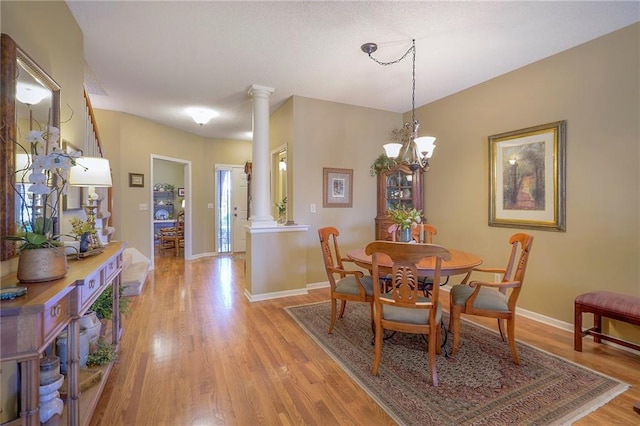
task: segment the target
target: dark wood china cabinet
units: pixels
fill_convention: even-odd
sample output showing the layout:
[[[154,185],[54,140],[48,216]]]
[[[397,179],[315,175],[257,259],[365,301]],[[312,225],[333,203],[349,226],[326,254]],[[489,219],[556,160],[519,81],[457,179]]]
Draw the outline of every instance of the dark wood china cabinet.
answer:
[[[392,236],[389,234],[388,229],[393,223],[389,218],[387,214],[387,210],[404,206],[409,209],[414,208],[418,210],[423,210],[423,185],[424,173],[421,168],[413,172],[408,166],[401,164],[385,172],[382,171],[377,173],[377,212],[375,220],[375,238],[378,240],[391,240]]]

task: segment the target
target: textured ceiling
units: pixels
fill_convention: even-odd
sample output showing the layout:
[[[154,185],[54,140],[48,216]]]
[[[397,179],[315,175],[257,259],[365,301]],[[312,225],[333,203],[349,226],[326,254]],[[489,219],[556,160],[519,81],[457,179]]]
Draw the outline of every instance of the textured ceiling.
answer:
[[[411,109],[411,56],[397,64],[384,67],[373,62],[359,49],[364,42],[376,42],[380,48],[373,56],[382,61],[396,60],[411,46],[411,39],[416,39],[416,106],[423,105],[611,32],[640,20],[640,1],[566,2],[543,1],[527,2],[456,2],[452,1],[392,2],[379,1],[333,2],[303,1],[296,2],[142,1],[66,1],[84,34],[84,47],[87,66],[86,81],[94,108],[122,111],[204,136],[218,138],[251,139],[251,101],[246,92],[251,84],[258,84],[275,88],[270,103],[272,111],[293,94],[307,97],[403,113]],[[185,114],[184,107],[203,106],[217,110],[221,115],[201,127]]]

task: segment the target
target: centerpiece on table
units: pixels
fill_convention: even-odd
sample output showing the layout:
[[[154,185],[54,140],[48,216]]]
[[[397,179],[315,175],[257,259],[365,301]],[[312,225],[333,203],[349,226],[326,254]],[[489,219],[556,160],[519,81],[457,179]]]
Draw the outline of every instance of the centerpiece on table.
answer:
[[[20,209],[18,216],[19,231],[14,236],[4,236],[5,239],[16,241],[20,244],[18,248],[19,255],[17,276],[20,282],[43,282],[65,277],[67,270],[66,256],[55,225],[58,219],[61,196],[66,193],[70,168],[75,165],[80,153],[66,153],[59,145],[59,129],[48,125],[45,130],[30,130],[25,139],[27,147],[15,140],[17,155],[16,179],[11,183],[19,198]]]
[[[407,242],[411,241],[411,229],[417,227],[422,221],[422,210],[410,209],[403,205],[395,209],[390,209],[386,212],[392,221],[393,221],[396,228],[391,231],[399,230],[399,240],[402,242]]]

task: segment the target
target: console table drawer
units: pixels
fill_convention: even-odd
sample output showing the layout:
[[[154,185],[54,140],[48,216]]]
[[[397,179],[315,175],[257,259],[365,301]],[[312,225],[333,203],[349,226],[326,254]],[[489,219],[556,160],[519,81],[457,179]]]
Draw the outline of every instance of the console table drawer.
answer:
[[[63,327],[70,321],[70,295],[68,294],[62,298],[55,302],[46,303],[44,307],[43,324],[44,338],[43,343],[48,341],[60,332]]]
[[[77,287],[79,292],[81,296],[81,304],[82,310],[89,307],[90,304],[96,295],[101,292],[103,287],[105,283],[104,277],[104,273],[103,269],[101,269],[92,274],[85,279],[84,279],[82,284]]]
[[[104,268],[105,278],[105,283],[110,283],[120,269],[121,265],[121,256],[112,257]]]

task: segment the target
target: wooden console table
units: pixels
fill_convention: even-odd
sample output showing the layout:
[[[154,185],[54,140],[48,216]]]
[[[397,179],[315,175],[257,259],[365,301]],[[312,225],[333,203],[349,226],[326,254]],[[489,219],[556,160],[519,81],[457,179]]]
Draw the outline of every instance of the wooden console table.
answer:
[[[32,426],[40,425],[39,408],[40,358],[45,350],[66,327],[68,335],[68,349],[67,354],[69,366],[67,374],[68,394],[63,415],[69,426],[88,425],[112,365],[107,366],[101,383],[94,385],[99,391],[79,395],[79,340],[80,328],[78,320],[109,285],[113,285],[113,324],[112,343],[117,346],[120,337],[119,290],[123,263],[122,256],[126,242],[111,242],[102,254],[78,260],[69,260],[67,275],[61,279],[44,283],[23,284],[18,282],[15,274],[2,278],[1,287],[22,286],[27,287],[27,294],[16,299],[0,301],[0,333],[2,344],[0,348],[0,361],[16,360],[20,363],[21,389],[19,422],[11,423]]]

